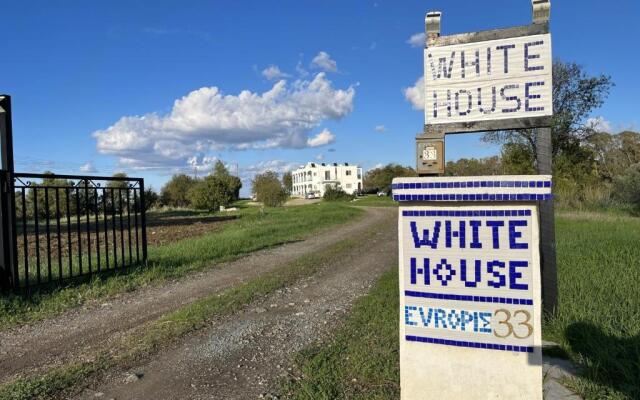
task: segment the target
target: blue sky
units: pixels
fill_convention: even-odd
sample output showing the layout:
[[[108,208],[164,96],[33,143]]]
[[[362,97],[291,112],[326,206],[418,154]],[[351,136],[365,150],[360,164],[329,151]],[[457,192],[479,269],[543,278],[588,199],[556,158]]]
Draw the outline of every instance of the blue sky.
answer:
[[[280,171],[311,160],[358,163],[366,169],[390,162],[414,165],[414,135],[422,129],[423,113],[412,108],[404,93],[422,74],[422,49],[407,43],[412,35],[422,32],[425,11],[443,11],[443,35],[530,23],[531,15],[529,0],[445,1],[297,1],[111,1],[107,2],[55,1],[6,2],[3,6],[3,58],[0,67],[0,91],[13,96],[16,169],[22,172],[39,172],[112,174],[117,171],[143,177],[157,189],[176,171],[204,174],[215,159],[221,159],[248,180],[253,173],[271,168]],[[604,107],[595,113],[612,131],[640,125],[635,96],[640,86],[632,73],[637,60],[629,32],[635,32],[640,4],[631,0],[608,1],[553,1],[552,11],[553,56],[583,64],[590,73],[610,73],[616,85]],[[496,155],[498,148],[481,143],[477,135],[447,137],[447,159]]]

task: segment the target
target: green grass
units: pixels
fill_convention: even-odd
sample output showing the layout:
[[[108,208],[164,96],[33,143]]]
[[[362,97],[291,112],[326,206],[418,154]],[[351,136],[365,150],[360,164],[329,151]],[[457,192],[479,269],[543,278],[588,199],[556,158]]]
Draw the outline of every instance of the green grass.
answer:
[[[153,284],[169,279],[181,277],[193,271],[211,267],[216,264],[238,258],[243,255],[257,250],[293,241],[300,240],[319,230],[349,221],[353,218],[363,214],[362,210],[342,204],[313,204],[299,207],[267,209],[263,212],[257,207],[244,208],[235,213],[241,217],[224,225],[220,229],[200,237],[188,239],[168,245],[149,248],[149,263],[147,267],[132,268],[128,272],[110,276],[96,277],[89,282],[78,284],[48,292],[36,293],[29,298],[18,296],[4,297],[0,299],[0,330],[17,324],[38,320],[82,304],[89,300],[132,290],[146,285]]]
[[[566,382],[571,388],[587,399],[640,399],[640,219],[591,213],[582,215],[572,214],[557,218],[557,236],[559,307],[556,315],[544,323],[543,333],[546,338],[557,342],[583,370],[582,377]]]
[[[384,274],[369,294],[358,300],[345,323],[328,343],[320,344],[307,349],[299,354],[296,361],[295,376],[282,383],[282,392],[286,398],[299,400],[342,399],[390,399],[399,398],[398,312],[398,291],[397,268]]]
[[[640,219],[592,213],[571,213],[557,217],[557,233],[559,310],[555,316],[544,321],[543,333],[544,338],[560,344],[553,355],[566,355],[583,370],[578,378],[569,380],[564,383],[586,399],[640,399]],[[299,379],[292,379],[283,384],[283,392],[291,399],[385,399],[398,397],[397,345],[398,304],[397,271],[392,271],[383,277],[373,291],[358,303],[344,325],[330,342],[310,348],[300,353],[297,362]]]
[[[271,272],[253,279],[246,283],[230,289],[220,294],[215,294],[197,301],[146,325],[124,338],[118,343],[96,355],[93,360],[70,364],[55,368],[37,377],[19,378],[0,387],[0,400],[43,399],[54,397],[63,397],[67,390],[80,384],[95,374],[117,366],[129,365],[144,356],[153,353],[159,348],[193,331],[207,326],[214,317],[230,314],[241,309],[252,302],[317,271],[324,265],[330,265],[340,259],[358,243],[357,238],[340,242],[315,253],[306,255]]]
[[[369,195],[357,198],[352,204],[359,206],[384,207],[397,207],[398,203],[394,201],[391,196],[383,196],[379,197],[375,195]]]

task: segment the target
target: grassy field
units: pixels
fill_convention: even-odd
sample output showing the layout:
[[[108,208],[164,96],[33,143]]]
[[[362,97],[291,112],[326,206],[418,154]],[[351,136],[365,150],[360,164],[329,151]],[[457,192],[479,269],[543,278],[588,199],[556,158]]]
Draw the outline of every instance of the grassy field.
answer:
[[[579,378],[566,381],[566,385],[587,399],[640,399],[640,219],[599,214],[561,214],[557,219],[559,312],[543,324],[543,338],[558,342],[568,357],[584,371]],[[398,349],[397,311],[398,303],[397,271],[392,271],[381,279],[371,293],[358,303],[342,329],[337,332],[331,342],[308,349],[300,354],[297,361],[297,378],[283,383],[283,392],[291,399],[326,399],[341,398],[364,399],[392,399],[398,397]]]
[[[343,204],[315,204],[307,206],[289,208],[261,209],[257,207],[241,208],[236,214],[239,218],[225,223],[222,227],[195,237],[160,246],[149,246],[149,263],[147,267],[132,268],[126,273],[104,277],[97,277],[89,282],[74,285],[47,293],[36,294],[28,299],[18,296],[0,298],[0,330],[17,324],[35,320],[55,314],[93,299],[121,292],[134,290],[140,286],[186,275],[191,271],[209,267],[221,262],[230,260],[256,250],[298,240],[327,227],[343,223],[362,214],[362,210]]]

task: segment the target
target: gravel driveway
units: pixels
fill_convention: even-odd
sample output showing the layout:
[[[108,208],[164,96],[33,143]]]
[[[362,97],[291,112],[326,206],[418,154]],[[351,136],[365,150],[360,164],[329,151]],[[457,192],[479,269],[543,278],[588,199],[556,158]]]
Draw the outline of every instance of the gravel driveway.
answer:
[[[295,353],[311,343],[328,335],[339,323],[357,298],[365,294],[383,272],[397,265],[397,245],[396,208],[369,210],[368,222],[378,220],[367,229],[357,232],[363,242],[321,269],[317,274],[300,280],[296,284],[279,291],[250,306],[245,311],[216,320],[211,328],[203,329],[177,344],[164,350],[132,369],[111,371],[101,382],[83,390],[76,397],[82,399],[240,399],[269,398],[277,387],[278,378],[286,375]],[[379,224],[382,219],[388,220],[388,224]]]

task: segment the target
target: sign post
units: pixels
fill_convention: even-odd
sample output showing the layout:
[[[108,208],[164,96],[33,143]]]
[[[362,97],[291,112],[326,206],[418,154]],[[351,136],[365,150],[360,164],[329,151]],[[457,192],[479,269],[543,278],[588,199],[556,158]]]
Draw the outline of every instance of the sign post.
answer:
[[[553,113],[552,80],[552,46],[549,28],[550,0],[533,0],[533,24],[504,29],[440,36],[441,12],[429,12],[426,17],[426,47],[424,53],[425,92],[425,130],[415,138],[418,178],[395,178],[392,185],[394,200],[399,201],[400,329],[401,396],[403,400],[432,398],[445,399],[473,398],[542,400],[541,324],[543,308],[551,312],[556,306],[555,245],[553,218],[551,160],[551,125]],[[514,130],[535,129],[538,176],[437,177],[444,173],[446,134]]]

